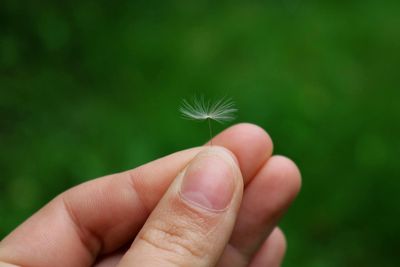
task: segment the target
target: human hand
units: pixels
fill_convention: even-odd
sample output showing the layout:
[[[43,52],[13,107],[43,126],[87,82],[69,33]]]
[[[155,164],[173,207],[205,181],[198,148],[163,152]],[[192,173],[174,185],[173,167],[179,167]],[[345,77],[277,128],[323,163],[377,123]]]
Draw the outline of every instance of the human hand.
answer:
[[[199,147],[178,152],[128,171],[99,178],[77,186],[59,195],[21,225],[0,242],[0,266],[148,266],[157,267],[198,266],[243,267],[280,266],[286,245],[283,233],[275,226],[300,189],[300,173],[293,162],[283,156],[272,156],[272,141],[262,128],[249,124],[238,124],[226,130],[214,138],[212,147]]]

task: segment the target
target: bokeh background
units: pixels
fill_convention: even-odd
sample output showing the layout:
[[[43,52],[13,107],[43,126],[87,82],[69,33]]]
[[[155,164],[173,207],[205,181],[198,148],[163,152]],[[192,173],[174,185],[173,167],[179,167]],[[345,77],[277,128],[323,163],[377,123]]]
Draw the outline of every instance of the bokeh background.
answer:
[[[181,99],[201,94],[209,98],[232,97],[240,110],[236,122],[251,122],[263,126],[275,141],[275,152],[289,156],[297,162],[303,174],[303,190],[281,224],[287,235],[289,246],[284,266],[324,267],[329,266],[398,266],[400,211],[399,191],[400,117],[399,105],[400,95],[400,1],[303,1],[299,0],[253,1],[39,1],[1,0],[0,8],[0,239],[45,203],[67,188],[95,177],[128,169],[172,152],[201,144],[208,139],[207,125],[181,120],[178,109]],[[214,127],[218,132],[228,125]]]

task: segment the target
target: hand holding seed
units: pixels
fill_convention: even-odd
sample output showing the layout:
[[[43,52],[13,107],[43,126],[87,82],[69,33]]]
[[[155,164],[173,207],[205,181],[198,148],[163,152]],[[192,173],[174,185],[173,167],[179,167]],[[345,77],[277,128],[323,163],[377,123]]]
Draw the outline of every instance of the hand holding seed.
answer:
[[[128,171],[99,178],[77,186],[61,194],[28,219],[0,242],[0,266],[144,266],[159,267],[198,266],[243,267],[280,266],[285,250],[285,240],[282,232],[277,226],[278,221],[295,197],[300,187],[300,174],[293,161],[281,156],[272,156],[272,141],[265,131],[253,124],[238,124],[215,136],[211,147],[198,147],[178,152]]]

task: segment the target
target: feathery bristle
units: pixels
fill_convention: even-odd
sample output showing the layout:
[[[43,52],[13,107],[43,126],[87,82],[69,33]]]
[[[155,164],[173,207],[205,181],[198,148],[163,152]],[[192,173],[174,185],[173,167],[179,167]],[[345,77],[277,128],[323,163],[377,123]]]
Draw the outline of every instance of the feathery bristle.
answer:
[[[201,98],[195,98],[192,103],[190,103],[184,99],[181,106],[179,110],[184,118],[192,120],[206,120],[208,119],[216,121],[220,123],[226,122],[235,119],[234,114],[237,110],[232,100],[228,98],[223,98],[215,102],[207,101],[206,102],[203,97]]]

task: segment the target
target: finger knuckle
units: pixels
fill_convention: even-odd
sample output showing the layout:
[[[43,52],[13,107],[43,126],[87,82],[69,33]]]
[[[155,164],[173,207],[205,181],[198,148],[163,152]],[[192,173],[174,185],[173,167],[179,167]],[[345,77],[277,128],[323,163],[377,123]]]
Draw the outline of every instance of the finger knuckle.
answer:
[[[198,226],[179,220],[178,222],[170,223],[159,220],[154,220],[143,233],[139,234],[138,238],[154,248],[174,257],[168,257],[175,260],[181,258],[195,258],[200,259],[204,257],[207,251],[204,240],[199,236],[203,234],[203,232]]]

